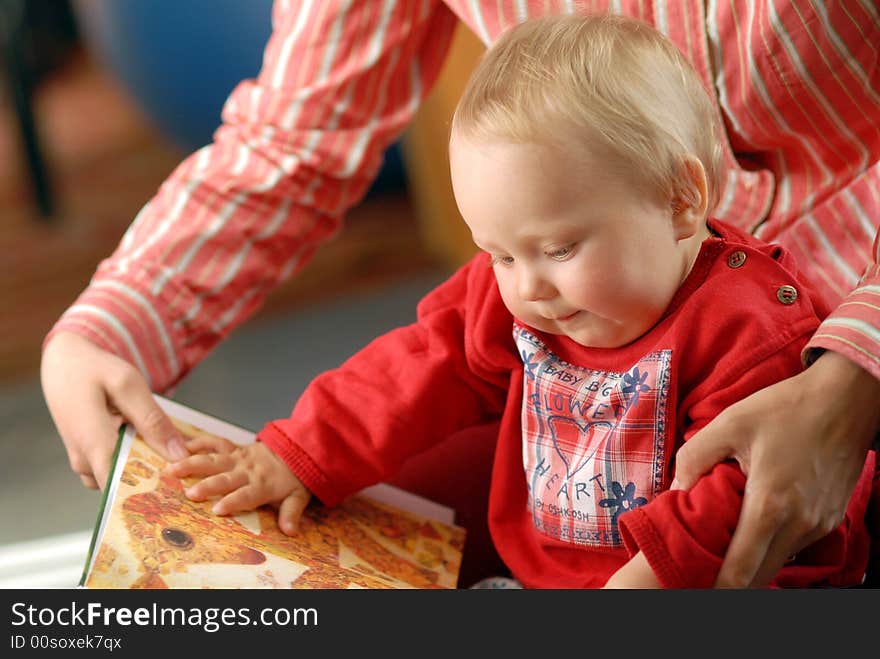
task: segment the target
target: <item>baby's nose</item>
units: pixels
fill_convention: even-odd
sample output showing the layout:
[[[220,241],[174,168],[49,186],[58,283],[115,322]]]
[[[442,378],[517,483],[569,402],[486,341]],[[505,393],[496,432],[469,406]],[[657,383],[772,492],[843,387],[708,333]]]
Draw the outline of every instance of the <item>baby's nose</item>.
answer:
[[[524,269],[519,273],[518,284],[518,293],[521,299],[525,301],[537,301],[547,299],[553,296],[555,292],[552,285],[536,271],[528,269]]]

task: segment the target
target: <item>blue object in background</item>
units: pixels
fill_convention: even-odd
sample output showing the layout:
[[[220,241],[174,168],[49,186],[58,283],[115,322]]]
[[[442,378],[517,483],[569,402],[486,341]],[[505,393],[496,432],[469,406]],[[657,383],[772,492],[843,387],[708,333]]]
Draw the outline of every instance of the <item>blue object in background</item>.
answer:
[[[272,0],[72,0],[78,25],[88,47],[119,80],[154,124],[176,145],[188,152],[210,143],[214,130],[219,126],[222,107],[227,97],[241,80],[255,77],[261,66],[263,50],[270,36]],[[394,145],[386,152],[384,164],[371,192],[403,188],[405,177],[398,147]]]
[[[78,24],[90,49],[120,81],[162,133],[183,149],[192,151],[210,142],[213,132],[220,123],[220,111],[227,96],[241,80],[255,76],[260,68],[263,49],[271,32],[271,0],[77,0],[73,0]]]

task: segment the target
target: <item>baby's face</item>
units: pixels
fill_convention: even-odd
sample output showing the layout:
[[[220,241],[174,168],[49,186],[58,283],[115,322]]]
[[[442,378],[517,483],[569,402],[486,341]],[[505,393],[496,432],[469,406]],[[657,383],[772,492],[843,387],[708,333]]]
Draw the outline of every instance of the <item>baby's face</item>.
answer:
[[[606,348],[621,347],[642,335],[659,320],[687,273],[693,254],[676,237],[669,204],[649,197],[622,175],[585,154],[578,157],[552,146],[495,141],[478,143],[454,136],[450,146],[452,182],[457,204],[477,246],[490,255],[503,301],[514,316],[539,331],[565,336],[584,346]]]

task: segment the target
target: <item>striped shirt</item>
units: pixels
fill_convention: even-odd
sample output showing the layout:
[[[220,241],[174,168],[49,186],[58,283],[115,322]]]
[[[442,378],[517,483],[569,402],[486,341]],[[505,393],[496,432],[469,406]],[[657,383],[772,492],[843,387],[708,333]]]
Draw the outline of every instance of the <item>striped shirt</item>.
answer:
[[[344,212],[362,197],[381,164],[383,151],[399,136],[438,76],[459,19],[489,45],[508,25],[549,13],[610,10],[646,20],[672,39],[694,64],[714,100],[728,138],[723,142],[726,177],[715,216],[789,249],[835,311],[820,327],[808,347],[840,351],[880,378],[880,271],[877,235],[880,212],[880,11],[871,0],[843,0],[833,3],[780,0],[621,0],[586,2],[575,0],[277,0],[273,12],[273,30],[258,78],[240,83],[226,102],[214,141],[182,162],[136,218],[112,256],[101,263],[90,284],[51,331],[76,331],[137,366],[158,392],[176,383],[237,325],[256,310],[273,287],[299,270],[318,246],[338,229]]]

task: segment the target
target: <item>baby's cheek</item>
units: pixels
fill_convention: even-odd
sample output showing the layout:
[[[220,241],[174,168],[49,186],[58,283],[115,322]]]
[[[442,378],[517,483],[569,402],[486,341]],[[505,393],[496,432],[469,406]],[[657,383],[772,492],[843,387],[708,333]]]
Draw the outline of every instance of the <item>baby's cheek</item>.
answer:
[[[577,281],[571,282],[559,292],[569,306],[582,310],[603,315],[603,311],[607,311],[609,306],[616,306],[620,290],[614,281],[607,281],[601,277],[593,277],[586,275]]]
[[[524,310],[524,306],[518,297],[512,284],[504,277],[495,276],[498,283],[500,293],[506,308],[515,316],[521,317]]]

